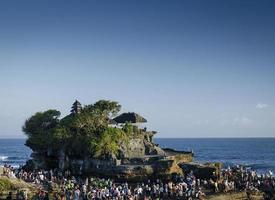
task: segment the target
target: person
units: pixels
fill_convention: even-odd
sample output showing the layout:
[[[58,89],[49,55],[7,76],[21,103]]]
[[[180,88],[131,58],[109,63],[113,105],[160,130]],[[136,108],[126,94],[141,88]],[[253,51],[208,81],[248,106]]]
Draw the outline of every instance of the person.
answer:
[[[214,183],[215,193],[219,192],[218,186],[218,182],[216,180]]]
[[[252,200],[252,194],[251,190],[246,190],[247,199],[250,200]]]
[[[46,192],[45,191],[41,189],[39,192],[38,197],[38,199],[43,200],[44,200],[46,196]]]
[[[44,200],[49,200],[49,193],[47,192],[45,192],[45,195]]]
[[[206,195],[205,194],[200,187],[199,189],[196,196],[198,199],[203,200]]]
[[[6,200],[12,200],[12,192],[9,192],[8,196],[7,196]]]
[[[272,170],[268,170],[270,171],[268,173],[270,178],[272,178],[273,174]]]
[[[17,189],[16,195],[16,199],[21,199],[20,191],[18,190]]]
[[[80,191],[78,187],[79,186],[76,186],[74,192],[74,200],[79,200],[80,198]]]

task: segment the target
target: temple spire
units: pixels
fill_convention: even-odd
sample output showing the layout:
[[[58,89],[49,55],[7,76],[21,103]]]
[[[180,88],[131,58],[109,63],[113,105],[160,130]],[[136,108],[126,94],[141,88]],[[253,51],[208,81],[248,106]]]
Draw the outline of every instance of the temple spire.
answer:
[[[71,113],[75,114],[79,114],[80,113],[82,109],[81,104],[80,102],[76,100],[73,104],[71,108]]]

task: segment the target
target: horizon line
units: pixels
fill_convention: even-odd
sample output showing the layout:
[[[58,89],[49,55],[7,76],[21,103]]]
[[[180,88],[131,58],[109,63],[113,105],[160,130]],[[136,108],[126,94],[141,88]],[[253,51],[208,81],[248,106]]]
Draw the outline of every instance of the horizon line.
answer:
[[[270,139],[275,139],[275,136],[265,136],[257,137],[259,136],[252,137],[253,136],[249,137],[156,137],[153,139],[263,139],[261,138]],[[27,137],[0,137],[0,139],[27,139]]]

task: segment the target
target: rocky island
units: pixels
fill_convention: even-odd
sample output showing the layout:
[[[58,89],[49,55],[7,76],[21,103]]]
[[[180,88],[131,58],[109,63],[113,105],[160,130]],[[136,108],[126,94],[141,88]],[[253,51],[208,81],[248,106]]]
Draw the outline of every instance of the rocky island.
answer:
[[[193,161],[193,152],[178,151],[171,149],[163,149],[153,142],[153,138],[156,133],[155,131],[149,131],[142,125],[148,121],[137,113],[129,112],[118,115],[121,107],[117,102],[105,100],[98,101],[94,104],[83,106],[77,100],[72,104],[71,113],[63,118],[60,118],[61,113],[56,110],[50,110],[43,112],[39,112],[26,120],[23,130],[28,137],[26,144],[33,152],[31,156],[33,158],[27,162],[25,169],[58,169],[63,171],[70,170],[73,174],[82,175],[94,175],[104,177],[108,177],[117,179],[138,180],[146,179],[152,177],[169,178],[173,173],[183,174],[182,166]]]

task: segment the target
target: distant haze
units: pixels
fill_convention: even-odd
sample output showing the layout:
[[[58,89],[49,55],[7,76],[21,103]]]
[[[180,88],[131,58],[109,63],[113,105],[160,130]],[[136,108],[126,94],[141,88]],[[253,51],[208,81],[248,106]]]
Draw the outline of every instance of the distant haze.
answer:
[[[0,106],[0,137],[24,137],[21,128],[27,118],[36,112],[53,108],[61,111],[63,116],[67,115],[74,100],[78,99],[82,104],[89,104],[101,99],[108,99],[120,102],[123,111],[134,111],[145,117],[148,121],[147,127],[159,132],[157,137],[275,137],[275,1],[217,1],[82,1],[0,1]]]

